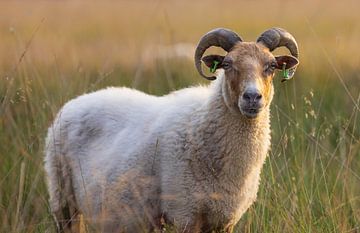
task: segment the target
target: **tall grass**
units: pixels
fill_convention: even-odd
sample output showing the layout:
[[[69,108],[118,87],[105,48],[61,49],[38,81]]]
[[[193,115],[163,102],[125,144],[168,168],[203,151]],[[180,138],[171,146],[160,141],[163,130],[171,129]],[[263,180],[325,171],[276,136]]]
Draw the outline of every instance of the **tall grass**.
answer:
[[[278,0],[271,3],[264,1],[186,1],[90,2],[0,2],[0,108],[0,232],[54,232],[54,225],[49,208],[43,166],[43,147],[46,131],[59,108],[67,101],[75,96],[111,85],[134,87],[149,93],[159,95],[190,85],[204,82],[195,71],[192,60],[186,57],[164,56],[162,52],[175,44],[195,44],[202,34],[212,28],[222,26],[232,28],[237,31],[247,40],[254,40],[263,30],[274,25],[284,27],[294,34],[300,46],[301,64],[294,80],[284,83],[275,80],[276,92],[272,107],[272,147],[262,173],[261,184],[257,201],[241,220],[237,227],[238,232],[360,232],[360,91],[360,45],[360,17],[357,12],[360,5],[355,1],[319,1],[287,2]]]

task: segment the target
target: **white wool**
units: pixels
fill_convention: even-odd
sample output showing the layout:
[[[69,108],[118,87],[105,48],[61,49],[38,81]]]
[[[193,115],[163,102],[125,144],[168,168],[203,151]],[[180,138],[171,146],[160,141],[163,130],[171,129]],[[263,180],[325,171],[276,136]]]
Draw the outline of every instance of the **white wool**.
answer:
[[[128,88],[109,88],[81,96],[67,103],[59,113],[54,123],[49,129],[46,145],[46,165],[52,210],[56,218],[65,218],[64,209],[74,214],[79,212],[84,214],[89,223],[106,232],[121,230],[129,232],[156,228],[157,222],[161,216],[180,229],[193,229],[198,221],[205,221],[212,229],[225,228],[234,225],[255,199],[258,187],[260,170],[265,159],[270,142],[269,130],[268,109],[256,120],[248,120],[229,111],[223,102],[222,91],[224,77],[221,73],[219,78],[212,85],[187,88],[159,97]]]

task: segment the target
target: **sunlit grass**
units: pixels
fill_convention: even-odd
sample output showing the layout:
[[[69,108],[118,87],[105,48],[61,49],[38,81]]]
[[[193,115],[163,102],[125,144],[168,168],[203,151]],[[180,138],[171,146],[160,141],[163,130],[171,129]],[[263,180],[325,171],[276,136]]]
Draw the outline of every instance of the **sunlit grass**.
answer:
[[[175,89],[204,82],[194,70],[191,48],[185,57],[171,57],[171,46],[178,43],[194,46],[201,35],[212,28],[222,26],[234,29],[247,40],[255,40],[260,33],[269,27],[282,26],[295,35],[300,46],[301,64],[294,80],[284,83],[275,80],[276,93],[272,108],[272,148],[262,173],[262,179],[257,201],[240,221],[237,229],[241,232],[360,232],[360,109],[360,68],[360,26],[359,3],[350,0],[345,2],[335,1],[315,1],[293,2],[275,1],[271,4],[261,1],[192,1],[180,3],[175,1],[103,2],[0,2],[0,29],[0,197],[0,232],[54,232],[55,228],[49,209],[43,166],[43,147],[46,131],[59,108],[68,100],[78,95],[112,85],[133,87],[152,94],[161,95]],[[170,55],[164,55],[163,51],[170,48]]]

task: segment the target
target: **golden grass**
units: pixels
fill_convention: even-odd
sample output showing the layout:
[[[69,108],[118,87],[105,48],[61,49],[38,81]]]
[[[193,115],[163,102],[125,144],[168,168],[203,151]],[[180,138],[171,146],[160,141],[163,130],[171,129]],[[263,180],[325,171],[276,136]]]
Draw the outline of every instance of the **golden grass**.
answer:
[[[354,69],[360,62],[360,48],[359,44],[360,32],[359,24],[360,18],[358,11],[360,3],[355,0],[337,1],[333,0],[297,1],[284,1],[280,0],[270,1],[151,1],[141,0],[139,1],[92,1],[88,2],[74,1],[29,1],[1,2],[0,27],[1,38],[0,49],[0,64],[4,67],[11,66],[17,60],[36,27],[41,26],[27,53],[26,59],[35,64],[46,65],[52,65],[56,63],[61,68],[73,69],[75,65],[100,68],[109,67],[118,64],[133,66],[138,63],[144,51],[159,44],[165,45],[183,42],[195,44],[202,34],[215,27],[227,27],[235,30],[246,40],[254,40],[265,29],[274,26],[284,27],[294,34],[299,42],[303,67],[315,63],[329,68],[328,55],[335,64],[340,63]]]

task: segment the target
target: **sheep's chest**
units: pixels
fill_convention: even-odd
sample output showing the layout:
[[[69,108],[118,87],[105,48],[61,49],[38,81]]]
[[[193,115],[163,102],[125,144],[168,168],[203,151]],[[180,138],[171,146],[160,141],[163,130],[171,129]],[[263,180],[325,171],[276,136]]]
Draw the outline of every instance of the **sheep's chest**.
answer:
[[[233,184],[229,184],[229,186],[225,188],[223,187],[218,189],[214,192],[209,193],[210,199],[207,205],[207,211],[206,215],[208,224],[209,224],[216,228],[220,227],[221,229],[225,229],[236,224],[240,219],[241,217],[256,199],[258,188],[259,181],[260,177],[260,173],[258,169],[255,169],[242,181],[242,185],[237,186]]]

